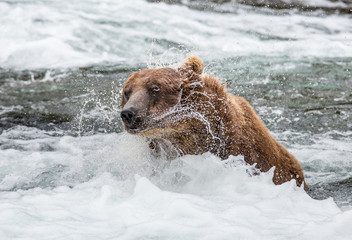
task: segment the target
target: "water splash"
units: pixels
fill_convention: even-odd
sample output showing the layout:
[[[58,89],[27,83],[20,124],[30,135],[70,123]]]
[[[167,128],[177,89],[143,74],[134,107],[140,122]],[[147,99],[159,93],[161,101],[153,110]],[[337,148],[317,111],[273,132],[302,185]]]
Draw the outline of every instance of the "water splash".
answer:
[[[160,42],[156,38],[152,38],[152,41],[148,50],[148,53],[149,59],[147,63],[147,68],[150,69],[154,69],[168,67],[174,68],[180,65],[187,55],[191,54],[191,50],[188,48],[183,44],[177,44],[177,46],[172,47],[168,47],[166,50],[164,49],[158,51],[158,49],[155,49],[155,45],[159,46],[160,49]]]
[[[122,129],[120,117],[121,108],[120,110],[121,93],[119,84],[112,82],[110,92],[99,92],[95,89],[91,89],[87,95],[73,124],[73,128],[77,130],[77,135],[79,136],[92,134],[96,132],[120,132]]]

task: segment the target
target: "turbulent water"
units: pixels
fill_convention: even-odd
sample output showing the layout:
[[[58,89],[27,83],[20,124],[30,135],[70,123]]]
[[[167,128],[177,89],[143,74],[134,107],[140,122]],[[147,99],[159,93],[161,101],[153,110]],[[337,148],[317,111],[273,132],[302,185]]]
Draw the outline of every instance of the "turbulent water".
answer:
[[[122,1],[102,0],[70,1],[0,1],[0,239],[350,239],[352,218],[352,2],[348,0],[296,1],[292,0],[184,1]],[[123,132],[119,112],[121,86],[130,73],[146,67],[177,66],[190,54],[197,54],[206,62],[205,71],[219,77],[232,93],[247,98],[273,134],[302,164],[310,190],[308,194],[292,182],[277,186],[271,183],[272,172],[256,175],[240,156],[223,161],[208,153],[198,156],[186,156],[170,161],[148,155],[148,147],[143,140]]]

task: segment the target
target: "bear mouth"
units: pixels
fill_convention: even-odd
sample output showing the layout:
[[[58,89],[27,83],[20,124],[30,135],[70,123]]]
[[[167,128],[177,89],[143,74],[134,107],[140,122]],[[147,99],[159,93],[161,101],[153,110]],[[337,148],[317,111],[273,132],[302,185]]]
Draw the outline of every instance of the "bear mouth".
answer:
[[[151,129],[151,128],[147,126],[146,121],[146,119],[149,117],[142,117],[144,118],[138,117],[137,116],[136,122],[134,124],[130,125],[128,125],[124,123],[124,127],[127,132],[131,134],[137,134],[145,132]]]
[[[141,126],[130,126],[130,127],[125,125],[125,130],[130,134],[141,134],[149,131],[155,129],[162,128],[164,128],[160,126],[156,126],[150,127],[144,125],[144,124]]]
[[[136,134],[144,132],[146,130],[139,128],[130,128],[125,126],[125,130],[129,133],[132,134]]]
[[[145,127],[143,127],[144,123],[143,125],[141,121],[138,121],[138,122],[132,125],[128,125],[124,123],[124,127],[127,132],[131,134],[136,134],[140,133],[144,131]]]
[[[148,134],[150,131],[160,129],[168,129],[168,128],[172,129],[174,125],[186,119],[197,118],[194,113],[188,109],[175,107],[167,110],[155,112],[153,114],[147,115],[143,117],[137,117],[138,121],[134,125],[128,126],[125,123],[125,129],[128,133],[133,134]],[[155,131],[152,133],[156,133]]]

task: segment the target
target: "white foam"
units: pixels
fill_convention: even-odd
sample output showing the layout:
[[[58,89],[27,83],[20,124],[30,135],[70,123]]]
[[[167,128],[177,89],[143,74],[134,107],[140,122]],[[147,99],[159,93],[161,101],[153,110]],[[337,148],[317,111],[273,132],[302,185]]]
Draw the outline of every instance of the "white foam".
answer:
[[[162,57],[166,50],[179,45],[204,57],[213,58],[227,56],[238,56],[261,55],[272,56],[283,55],[297,58],[306,57],[350,57],[352,53],[350,19],[345,15],[328,15],[324,16],[300,14],[274,15],[264,14],[239,8],[236,14],[225,14],[194,10],[178,5],[155,4],[142,1],[127,2],[123,1],[91,1],[81,4],[74,2],[53,2],[49,3],[37,2],[24,3],[19,2],[14,5],[7,3],[1,3],[0,14],[0,21],[3,25],[0,29],[0,63],[2,67],[22,69],[27,68],[57,68],[76,67],[94,64],[101,64],[105,62],[131,64],[148,63],[148,50],[152,43],[152,39],[156,39],[153,55]]]
[[[318,0],[306,0],[308,1],[304,1],[304,5],[305,4],[308,6],[313,6],[332,7],[330,8],[339,7],[348,7],[347,2],[346,0],[346,4],[344,1],[336,1]]]
[[[1,135],[2,139],[12,137],[14,144],[22,149],[5,149],[0,152],[1,176],[5,176],[0,184],[2,188],[11,183],[15,185],[21,182],[24,177],[29,181],[38,173],[32,172],[60,164],[68,166],[68,173],[63,174],[63,178],[71,174],[71,181],[68,177],[65,183],[58,181],[55,188],[37,188],[7,192],[0,192],[0,239],[64,239],[138,239],[142,238],[183,239],[230,239],[234,236],[245,239],[349,239],[351,233],[352,210],[341,211],[331,199],[323,200],[312,200],[302,188],[297,188],[293,181],[276,187],[272,182],[272,172],[250,176],[252,168],[244,163],[241,157],[233,157],[225,162],[208,153],[198,156],[186,156],[175,159],[170,163],[163,159],[154,159],[146,153],[148,148],[147,144],[140,139],[123,133],[78,137],[45,137],[32,129],[11,129]],[[36,151],[44,143],[50,144],[52,151]],[[26,135],[33,137],[26,140]],[[77,178],[72,181],[72,174]],[[91,178],[83,178],[90,174]]]

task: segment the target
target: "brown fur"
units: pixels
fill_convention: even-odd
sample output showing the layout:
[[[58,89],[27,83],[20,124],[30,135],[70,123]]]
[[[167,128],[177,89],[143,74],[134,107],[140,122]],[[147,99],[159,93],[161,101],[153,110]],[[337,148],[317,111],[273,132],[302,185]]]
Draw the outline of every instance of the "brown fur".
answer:
[[[159,148],[158,144],[165,145],[165,140],[175,149],[178,154],[199,154],[209,151],[226,160],[230,155],[243,155],[246,162],[254,165],[264,173],[275,166],[273,181],[277,185],[295,179],[299,187],[303,182],[305,190],[309,190],[304,181],[303,170],[298,161],[280,144],[274,139],[248,102],[243,98],[234,96],[227,92],[226,88],[220,84],[218,79],[209,75],[201,75],[204,65],[200,58],[192,56],[179,69],[164,68],[152,70],[148,69],[132,74],[126,82],[123,89],[122,106],[124,110],[133,109],[137,116],[131,125],[125,122],[125,127],[128,132],[144,136],[151,140],[151,148]],[[156,90],[153,86],[158,86]]]

